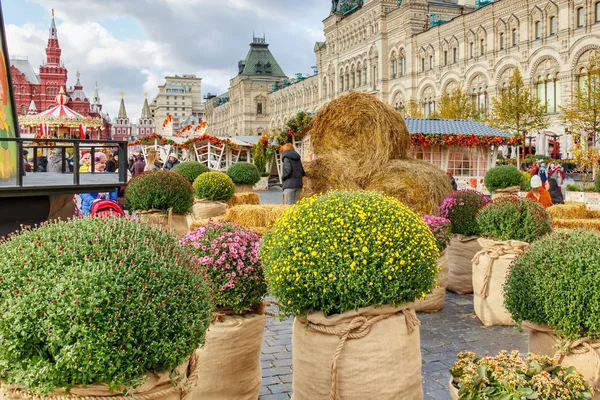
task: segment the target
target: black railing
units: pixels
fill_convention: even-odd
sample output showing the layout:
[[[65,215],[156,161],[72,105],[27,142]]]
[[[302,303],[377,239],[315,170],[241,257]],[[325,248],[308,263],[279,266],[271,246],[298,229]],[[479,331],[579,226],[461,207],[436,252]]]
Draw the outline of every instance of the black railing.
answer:
[[[81,180],[80,164],[82,151],[87,151],[91,154],[89,175],[97,175],[105,171],[95,171],[95,152],[100,151],[106,152],[107,148],[113,154],[118,155],[118,163],[117,170],[118,180],[102,183],[95,183],[94,186],[105,185],[124,186],[127,182],[128,152],[127,141],[98,140],[62,139],[48,138],[0,138],[0,143],[16,143],[17,158],[13,160],[16,164],[15,185],[0,185],[0,192],[7,189],[14,190],[15,186],[20,189],[26,186],[30,190],[32,185],[28,182],[25,186],[25,181],[31,173],[25,171],[28,161],[23,153],[25,149],[34,152],[31,156],[33,163],[29,164],[33,173],[44,172],[40,162],[41,156],[38,155],[38,150],[49,153],[52,148],[56,151],[54,157],[56,160],[56,154],[60,154],[61,160],[61,170],[62,176],[72,174],[72,186],[82,185]],[[67,158],[67,149],[72,149],[72,165]],[[33,184],[37,186],[46,186],[43,182]]]

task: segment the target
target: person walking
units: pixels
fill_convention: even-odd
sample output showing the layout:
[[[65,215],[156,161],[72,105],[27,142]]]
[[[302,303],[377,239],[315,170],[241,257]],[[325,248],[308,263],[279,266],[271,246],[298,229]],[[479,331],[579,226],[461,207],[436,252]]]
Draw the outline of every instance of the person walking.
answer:
[[[176,154],[172,153],[169,156],[167,161],[164,166],[164,170],[170,170],[180,163],[180,162],[177,158]]]
[[[450,180],[451,186],[452,186],[452,190],[454,191],[458,190],[458,187],[456,181],[451,172],[448,172],[446,173]]]
[[[557,179],[551,178],[548,180],[549,186],[549,191],[551,198],[552,202],[554,205],[559,204],[564,204],[564,200],[561,189],[558,184],[556,180]]]
[[[61,173],[63,172],[62,165],[62,155],[64,150],[62,148],[57,150],[52,154],[50,156],[48,159],[47,172],[52,173]]]
[[[546,189],[542,187],[542,183],[541,179],[538,175],[534,175],[531,179],[531,191],[527,192],[526,198],[533,200],[540,203],[546,208],[552,206],[552,200],[550,194]]]
[[[108,172],[112,173],[116,172],[117,168],[117,163],[113,154],[109,154],[108,157],[108,159],[106,163],[105,171]]]
[[[283,189],[285,204],[292,205],[299,201],[300,197],[300,193],[303,186],[302,178],[306,175],[301,162],[301,157],[294,149],[292,144],[289,143],[282,146],[280,150],[282,154],[283,166],[283,174],[282,178],[283,184]]]
[[[545,163],[542,163],[537,173],[537,174],[540,178],[542,183],[542,187],[545,188],[546,188],[546,183],[548,179],[548,175]]]
[[[160,159],[158,154],[157,151],[153,150],[148,152],[147,161],[144,171],[151,171],[160,170],[161,168]]]
[[[145,164],[144,159],[141,155],[137,160],[132,166],[131,170],[132,178],[144,172],[145,171],[146,163]]]

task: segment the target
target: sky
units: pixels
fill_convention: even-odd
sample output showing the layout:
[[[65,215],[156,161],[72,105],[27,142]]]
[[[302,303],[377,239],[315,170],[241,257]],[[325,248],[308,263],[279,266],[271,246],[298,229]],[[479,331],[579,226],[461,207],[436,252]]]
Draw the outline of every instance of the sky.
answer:
[[[68,70],[68,87],[76,83],[76,72],[80,72],[84,91],[89,98],[93,97],[94,83],[98,82],[101,101],[105,110],[113,117],[118,113],[121,91],[124,95],[129,119],[139,119],[146,91],[150,102],[158,92],[157,86],[164,83],[164,76],[178,74],[194,74],[202,79],[202,95],[223,93],[228,89],[230,79],[236,75],[238,61],[245,58],[254,34],[261,37],[265,35],[271,51],[288,76],[300,72],[306,75],[312,74],[312,67],[316,62],[313,50],[315,42],[324,40],[322,20],[330,14],[331,2],[326,0],[53,0],[3,0],[2,4],[10,56],[26,56],[36,71],[44,59],[51,19],[51,8],[55,9],[58,37],[62,52],[62,59]]]

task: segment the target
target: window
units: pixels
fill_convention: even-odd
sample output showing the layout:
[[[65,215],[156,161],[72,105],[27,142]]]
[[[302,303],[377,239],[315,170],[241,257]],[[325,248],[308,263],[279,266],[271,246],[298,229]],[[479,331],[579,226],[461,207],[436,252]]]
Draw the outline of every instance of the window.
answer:
[[[517,46],[518,42],[518,36],[517,29],[513,29],[512,32],[512,46]]]
[[[534,25],[535,33],[535,39],[540,39],[542,34],[541,23],[541,21],[536,21]]]
[[[433,69],[433,56],[429,56],[429,69]]]
[[[263,113],[263,105],[262,103],[258,103],[257,106],[257,113],[258,115],[262,115]]]
[[[402,57],[401,60],[401,76],[405,76],[406,72],[405,65],[406,65],[405,62],[405,57]]]
[[[475,49],[475,47],[474,42],[471,42],[470,45],[470,50],[469,57],[472,58],[474,57]]]
[[[448,159],[448,171],[455,177],[467,177],[486,176],[488,161],[487,149],[482,149],[479,145],[478,147],[468,148],[467,147],[459,148],[449,152]]]
[[[458,61],[458,48],[454,47],[456,48],[453,48],[453,63],[457,63]]]
[[[500,33],[500,49],[504,49],[505,47],[505,37],[504,33]]]
[[[174,96],[174,99],[177,100],[178,98],[178,96]]]
[[[547,76],[538,76],[537,91],[538,97],[541,103],[545,108],[546,112],[551,113],[557,112],[562,104],[561,95],[562,95],[560,82],[557,74],[548,74]]]
[[[596,22],[600,22],[600,2],[596,2],[595,7],[595,20]]]
[[[446,49],[444,52],[444,66],[447,66],[448,64],[448,52]]]
[[[166,98],[167,99],[169,99],[171,97],[167,95]]]
[[[170,107],[167,107],[166,110],[169,111],[170,111]]]
[[[577,27],[583,27],[584,25],[584,11],[583,7],[581,7],[577,9]]]
[[[554,17],[550,17],[550,35],[556,35],[557,31],[557,18],[553,16]]]
[[[480,115],[485,115],[489,106],[489,100],[487,90],[482,87],[478,88],[472,89],[471,95],[471,99],[476,109]]]
[[[424,72],[425,70],[425,58],[421,58],[421,71]]]
[[[480,41],[480,55],[482,55],[482,57],[485,53],[485,41],[486,40],[482,39]]]
[[[397,67],[398,67],[397,63],[397,59],[394,58],[392,62],[392,77],[393,79],[397,78]]]
[[[428,118],[434,114],[435,112],[435,101],[431,98],[425,100],[423,104],[423,110],[424,118]]]

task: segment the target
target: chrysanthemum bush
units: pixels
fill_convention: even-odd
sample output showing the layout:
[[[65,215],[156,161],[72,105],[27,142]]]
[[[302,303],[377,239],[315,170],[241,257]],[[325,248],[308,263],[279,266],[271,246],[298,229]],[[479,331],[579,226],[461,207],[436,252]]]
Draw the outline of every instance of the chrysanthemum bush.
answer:
[[[476,216],[479,210],[485,206],[490,201],[487,197],[481,193],[473,190],[461,190],[454,191],[445,198],[440,207],[439,216],[450,220],[452,233],[468,236],[478,235],[480,231],[476,221]]]
[[[587,384],[583,376],[572,367],[568,368],[561,367],[549,357],[531,354],[526,358],[517,351],[508,352],[503,350],[496,357],[489,356],[477,359],[473,352],[462,352],[458,354],[458,359],[451,370],[452,382],[455,388],[459,389],[460,400],[496,399],[500,400],[504,399],[575,400],[591,399],[593,392]]]
[[[167,212],[171,207],[174,213],[186,214],[190,212],[192,208],[194,199],[194,192],[192,187],[188,181],[180,175],[169,171],[152,171],[145,172],[133,178],[128,184],[125,193],[125,205],[127,209],[135,211],[144,211],[155,210]]]
[[[0,375],[5,382],[23,386],[32,393],[45,394],[62,387],[69,388],[75,384],[105,383],[118,390],[141,384],[146,371],[169,371],[179,365],[204,342],[212,311],[209,289],[191,254],[177,244],[175,239],[159,230],[122,218],[84,218],[46,225],[36,230],[27,230],[0,243],[2,258],[0,265]]]
[[[192,184],[198,176],[211,170],[208,167],[201,163],[193,161],[188,161],[179,164],[174,167],[171,171],[178,174],[182,176]]]
[[[440,252],[444,251],[449,244],[451,240],[452,236],[450,229],[450,222],[448,219],[429,215],[424,215],[423,219],[430,229],[434,236],[436,240],[437,245]]]
[[[515,240],[525,242],[531,242],[548,233],[552,230],[550,216],[544,207],[537,202],[527,199],[511,196],[504,196],[496,199],[480,210],[477,216],[477,224],[480,230],[481,236],[492,239],[502,241]]]
[[[198,267],[204,269],[213,284],[213,297],[217,307],[228,309],[240,314],[246,312],[263,300],[267,292],[267,288],[263,273],[262,263],[258,258],[261,237],[235,224],[226,222],[224,223],[210,223],[186,234],[181,238],[180,243],[188,248],[195,255],[194,259]]]
[[[516,322],[529,321],[538,324],[551,326],[560,336],[569,339],[576,339],[584,337],[600,340],[600,234],[592,231],[576,230],[565,230],[552,233],[534,242],[512,265],[504,288],[505,306]]]
[[[257,167],[253,164],[245,162],[239,162],[234,164],[227,170],[227,174],[232,180],[234,184],[243,185],[253,185],[260,181],[260,173]]]
[[[486,187],[490,192],[494,192],[500,189],[504,189],[510,187],[520,187],[523,179],[521,172],[515,167],[511,165],[505,165],[492,168],[487,172],[484,179],[484,183]]]
[[[193,186],[199,198],[214,201],[227,201],[231,199],[235,192],[235,185],[229,176],[221,172],[208,172],[201,175],[194,181]]]
[[[266,277],[273,295],[277,297],[285,314],[299,315],[319,309],[328,315],[371,305],[400,305],[425,296],[431,289],[438,270],[437,261],[439,254],[434,236],[423,220],[396,199],[372,192],[346,192],[332,191],[327,194],[304,199],[284,213],[272,230],[265,235],[261,251]]]

